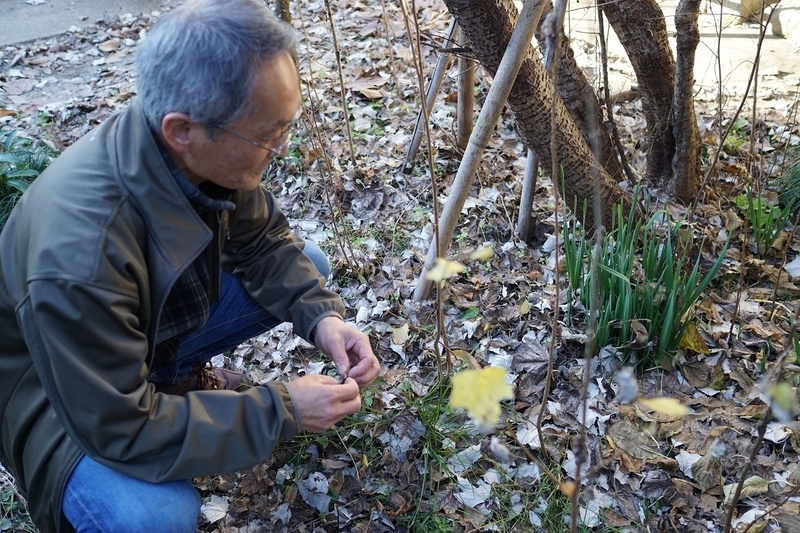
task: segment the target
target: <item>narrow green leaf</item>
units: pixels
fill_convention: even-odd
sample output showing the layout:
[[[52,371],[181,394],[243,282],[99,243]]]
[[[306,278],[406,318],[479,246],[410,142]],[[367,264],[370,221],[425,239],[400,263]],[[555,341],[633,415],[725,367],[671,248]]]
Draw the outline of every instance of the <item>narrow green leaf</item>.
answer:
[[[29,183],[23,180],[17,179],[10,179],[5,181],[6,184],[12,187],[22,193],[26,191],[29,185]]]

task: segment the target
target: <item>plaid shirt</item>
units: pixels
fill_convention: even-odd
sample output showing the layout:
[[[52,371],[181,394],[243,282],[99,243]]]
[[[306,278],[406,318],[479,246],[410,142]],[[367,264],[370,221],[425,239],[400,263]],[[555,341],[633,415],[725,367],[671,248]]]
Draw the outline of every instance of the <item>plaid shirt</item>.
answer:
[[[208,320],[210,305],[210,283],[209,268],[220,268],[219,264],[209,265],[207,253],[201,253],[182,273],[168,295],[160,316],[154,358],[150,372],[154,372],[170,366],[175,361],[181,337],[203,327]],[[210,182],[205,182],[199,186],[195,186],[181,173],[164,148],[159,145],[162,155],[174,178],[184,194],[204,221],[209,217],[217,217],[220,210],[234,210],[235,205],[228,200],[233,192]],[[218,240],[216,235],[208,246],[214,246]]]

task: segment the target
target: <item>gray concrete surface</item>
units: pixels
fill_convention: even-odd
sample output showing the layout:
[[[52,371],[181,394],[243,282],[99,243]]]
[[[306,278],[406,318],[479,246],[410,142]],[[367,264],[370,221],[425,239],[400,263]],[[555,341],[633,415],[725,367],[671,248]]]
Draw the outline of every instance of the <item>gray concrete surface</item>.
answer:
[[[758,49],[759,29],[757,24],[738,24],[738,12],[725,8],[720,19],[720,5],[712,2],[708,10],[701,13],[699,19],[701,42],[697,49],[695,64],[695,82],[697,89],[695,96],[697,100],[715,101],[720,88],[726,96],[744,95]],[[777,36],[768,31],[761,48],[758,83],[759,94],[767,101],[773,95],[797,94],[800,83],[800,0],[781,0],[781,28],[785,37]],[[597,47],[597,28],[596,11],[590,2],[576,2],[570,2],[568,25],[572,39],[579,63],[599,71],[599,60],[595,54]],[[636,79],[623,48],[613,32],[609,32],[607,42],[609,61],[609,86],[612,93],[625,91],[636,85]],[[660,0],[659,4],[665,16],[672,46],[675,51],[674,26],[674,15],[678,0]],[[591,47],[582,49],[574,42],[584,40]],[[721,27],[721,38],[717,33]]]
[[[73,26],[82,27],[92,23],[108,14],[114,13],[119,14],[129,13],[136,15],[159,9],[162,3],[158,0],[0,0],[0,47],[11,44],[59,34],[67,31]]]

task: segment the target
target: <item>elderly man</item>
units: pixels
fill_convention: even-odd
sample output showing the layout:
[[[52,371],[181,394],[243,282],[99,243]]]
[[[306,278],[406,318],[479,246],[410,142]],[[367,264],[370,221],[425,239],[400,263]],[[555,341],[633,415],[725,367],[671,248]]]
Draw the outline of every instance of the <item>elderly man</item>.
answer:
[[[12,473],[28,501],[32,518],[41,531],[171,532],[196,531],[200,500],[190,481],[195,476],[234,471],[266,460],[279,440],[293,437],[299,431],[322,431],[360,409],[359,388],[372,382],[381,369],[365,335],[344,323],[342,300],[324,287],[329,264],[319,249],[293,235],[273,196],[259,185],[271,158],[287,153],[289,133],[302,107],[299,81],[293,59],[293,31],[274,18],[259,0],[198,0],[168,13],[137,49],[138,100],[69,148],[28,188],[0,235],[0,460]],[[290,382],[251,386],[234,373],[205,367],[210,358],[283,321],[292,321],[296,332],[330,357],[343,379],[310,374]]]

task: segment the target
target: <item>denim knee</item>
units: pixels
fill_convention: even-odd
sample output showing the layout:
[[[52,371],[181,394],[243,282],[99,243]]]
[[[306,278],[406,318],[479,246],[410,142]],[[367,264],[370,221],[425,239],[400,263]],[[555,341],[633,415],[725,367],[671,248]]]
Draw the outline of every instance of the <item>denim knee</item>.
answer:
[[[166,493],[158,490],[150,494],[128,494],[121,498],[114,498],[107,500],[100,507],[94,502],[73,501],[63,509],[66,516],[78,533],[131,533],[152,532],[197,533],[201,501],[198,493],[189,482],[173,482]]]
[[[133,506],[120,509],[116,515],[120,520],[116,527],[109,531],[128,533],[166,531],[178,533],[196,533],[198,529],[198,518],[200,514],[201,500],[200,495],[190,482],[173,482],[176,486],[170,487],[169,493],[162,495],[154,494],[145,499],[146,506]]]
[[[306,256],[310,258],[322,276],[327,280],[330,274],[331,268],[330,262],[328,258],[319,246],[311,240],[305,240],[304,247],[304,252]]]
[[[196,533],[201,502],[199,494],[188,480],[157,483],[149,483],[112,470],[84,456],[79,462],[67,483],[62,502],[62,509],[65,517],[79,533],[130,533],[166,531],[180,533]]]

